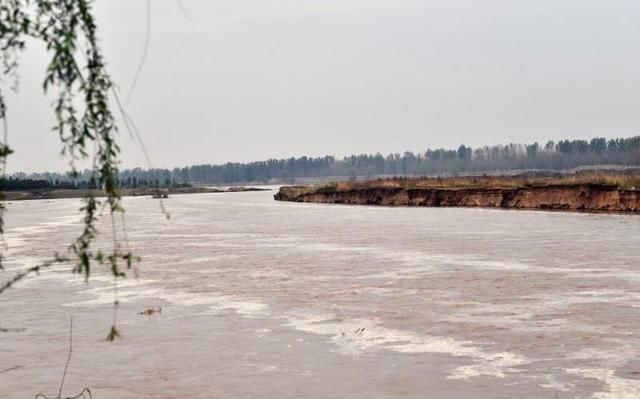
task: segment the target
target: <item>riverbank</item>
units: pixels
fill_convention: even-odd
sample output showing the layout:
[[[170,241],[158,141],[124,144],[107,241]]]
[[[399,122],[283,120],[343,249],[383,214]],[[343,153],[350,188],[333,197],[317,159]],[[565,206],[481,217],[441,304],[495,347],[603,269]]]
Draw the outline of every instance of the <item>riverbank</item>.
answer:
[[[223,193],[253,191],[268,191],[264,188],[246,187],[211,188],[203,187],[185,187],[153,188],[145,187],[143,188],[125,188],[121,189],[121,196],[138,196],[171,195],[187,194],[210,193]],[[44,199],[79,198],[85,197],[88,193],[88,190],[80,189],[43,189],[39,190],[9,191],[3,193],[4,197],[3,201],[14,201]],[[98,197],[104,196],[103,191],[95,190],[94,195]]]
[[[612,176],[587,176],[578,178],[542,179],[529,179],[505,177],[458,178],[440,179],[407,179],[403,178],[387,179],[365,182],[346,182],[312,186],[282,186],[273,199],[280,201],[303,202],[334,204],[401,206],[450,207],[473,207],[529,209],[569,210],[623,212],[640,213],[640,191],[636,190],[635,178]]]

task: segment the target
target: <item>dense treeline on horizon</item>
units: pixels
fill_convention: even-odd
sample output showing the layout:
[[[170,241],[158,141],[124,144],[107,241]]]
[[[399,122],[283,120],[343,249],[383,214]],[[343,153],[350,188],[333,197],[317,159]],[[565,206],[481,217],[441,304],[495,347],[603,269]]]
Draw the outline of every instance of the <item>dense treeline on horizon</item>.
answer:
[[[234,163],[199,165],[170,169],[129,169],[120,171],[119,184],[123,187],[151,187],[192,184],[266,183],[274,180],[292,182],[297,178],[346,177],[351,179],[372,177],[382,175],[406,176],[423,175],[451,175],[532,169],[557,170],[569,169],[581,166],[606,165],[640,166],[640,135],[629,138],[607,139],[603,137],[586,140],[572,140],[550,141],[544,144],[510,144],[472,148],[462,144],[456,149],[429,149],[421,153],[406,152],[402,154],[363,154],[349,156],[339,159],[332,156],[277,159],[246,163]],[[40,182],[45,181],[55,186],[60,185],[90,186],[90,171],[85,171],[75,179],[60,173],[14,174],[7,182],[29,179]]]
[[[19,174],[8,178],[0,178],[0,190],[5,191],[45,190],[94,189],[98,188],[96,182],[90,178],[85,178],[81,177],[74,179],[57,174],[46,173],[37,175],[45,175],[46,178],[35,178],[23,177]],[[186,187],[191,185],[187,183],[179,183],[174,180],[169,180],[161,181],[157,179],[153,180],[138,179],[134,177],[132,180],[127,180],[123,182],[118,182],[120,187],[135,188]]]

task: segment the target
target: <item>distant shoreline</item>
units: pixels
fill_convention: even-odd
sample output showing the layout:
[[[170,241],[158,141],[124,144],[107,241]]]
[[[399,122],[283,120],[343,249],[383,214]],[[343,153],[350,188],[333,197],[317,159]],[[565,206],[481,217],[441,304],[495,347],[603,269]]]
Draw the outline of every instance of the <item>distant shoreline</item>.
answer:
[[[145,187],[143,188],[123,188],[119,191],[123,197],[152,196],[159,193],[171,195],[211,193],[226,193],[237,192],[260,191],[268,191],[268,189],[252,187],[231,187],[224,189],[200,187],[185,187],[153,188]],[[3,192],[4,197],[3,202],[30,200],[62,199],[67,198],[81,198],[86,196],[90,190],[82,189],[39,189],[37,190],[9,191]],[[104,193],[100,190],[94,190],[93,192],[96,197],[103,197]]]

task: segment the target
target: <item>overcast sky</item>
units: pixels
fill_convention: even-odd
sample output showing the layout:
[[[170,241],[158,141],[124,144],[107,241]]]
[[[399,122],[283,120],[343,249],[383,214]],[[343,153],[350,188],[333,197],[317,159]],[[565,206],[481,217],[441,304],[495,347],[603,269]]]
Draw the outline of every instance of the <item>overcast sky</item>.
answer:
[[[154,166],[165,167],[310,155],[419,151],[430,147],[492,144],[600,136],[629,136],[640,133],[640,1],[629,0],[181,0],[193,23],[182,13],[177,0],[152,0],[151,23],[152,37],[147,61],[128,108],[144,137]],[[42,48],[33,45],[22,58],[20,92],[9,96],[10,145],[18,152],[9,158],[9,171],[65,170],[66,162],[58,155],[61,145],[51,127],[54,121],[50,101],[42,96],[41,82],[47,58]],[[146,0],[95,0],[102,44],[113,76],[125,98],[144,48]],[[146,166],[142,152],[123,130],[121,134],[123,167]]]

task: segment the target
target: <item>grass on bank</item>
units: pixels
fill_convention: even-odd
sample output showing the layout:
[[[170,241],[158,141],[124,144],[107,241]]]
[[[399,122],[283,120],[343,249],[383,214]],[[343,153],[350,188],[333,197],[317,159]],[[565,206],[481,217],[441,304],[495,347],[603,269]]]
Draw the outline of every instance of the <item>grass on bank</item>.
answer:
[[[300,194],[311,192],[328,193],[341,191],[360,190],[375,188],[442,189],[471,188],[500,189],[523,187],[541,187],[575,185],[583,185],[587,184],[616,186],[622,189],[631,190],[640,189],[640,175],[631,175],[607,173],[590,173],[584,174],[569,175],[558,177],[537,177],[503,176],[453,177],[440,178],[420,177],[415,178],[403,177],[386,178],[366,181],[348,182],[337,182],[305,187],[296,187]]]

